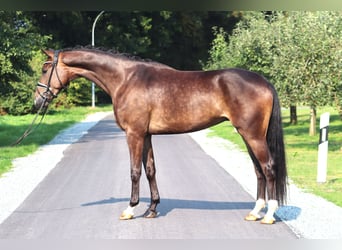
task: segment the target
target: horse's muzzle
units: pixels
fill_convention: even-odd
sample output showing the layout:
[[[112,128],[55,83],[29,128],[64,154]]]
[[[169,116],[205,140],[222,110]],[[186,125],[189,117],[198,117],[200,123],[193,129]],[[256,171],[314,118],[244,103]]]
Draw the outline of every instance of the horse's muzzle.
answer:
[[[41,96],[39,96],[35,98],[34,103],[35,108],[38,109],[43,108],[48,106],[49,102],[47,99]]]

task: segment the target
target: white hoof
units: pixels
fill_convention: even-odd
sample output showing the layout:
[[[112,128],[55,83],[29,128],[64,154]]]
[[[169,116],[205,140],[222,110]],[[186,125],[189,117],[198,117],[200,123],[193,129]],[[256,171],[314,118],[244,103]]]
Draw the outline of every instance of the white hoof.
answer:
[[[128,220],[133,218],[134,216],[134,211],[135,207],[128,206],[122,213],[120,216],[120,220]]]

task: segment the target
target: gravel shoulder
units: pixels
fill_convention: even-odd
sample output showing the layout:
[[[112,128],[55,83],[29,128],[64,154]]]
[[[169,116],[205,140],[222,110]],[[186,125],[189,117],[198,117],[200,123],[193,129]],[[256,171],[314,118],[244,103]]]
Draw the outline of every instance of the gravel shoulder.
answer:
[[[63,153],[69,145],[77,141],[92,127],[111,112],[101,112],[90,115],[83,121],[63,131],[58,135],[48,144],[43,146],[35,153],[26,157],[15,159],[13,170],[3,175],[0,179],[0,224],[4,221],[25,199],[32,191],[57,164],[63,156]],[[278,208],[276,215],[284,221],[296,234],[299,238],[320,239],[342,239],[342,208],[324,199],[298,189],[290,180],[288,205]],[[256,189],[256,180],[252,164],[247,153],[242,151],[229,141],[220,138],[207,136],[209,129],[189,134],[201,147],[204,151],[214,159],[230,174],[237,180],[248,193],[255,197]]]
[[[0,179],[0,224],[19,206],[32,191],[56,165],[62,159],[64,150],[71,144],[80,139],[93,126],[111,112],[99,112],[90,115],[81,122],[74,125],[58,134],[54,139],[47,144],[41,147],[34,153],[26,157],[18,158],[13,161],[13,168],[8,172],[2,175]]]

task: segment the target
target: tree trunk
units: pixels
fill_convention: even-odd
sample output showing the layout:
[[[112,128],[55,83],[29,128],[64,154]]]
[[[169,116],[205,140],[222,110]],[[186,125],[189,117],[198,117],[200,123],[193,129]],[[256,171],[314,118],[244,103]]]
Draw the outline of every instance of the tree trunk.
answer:
[[[336,92],[335,94],[335,101],[338,112],[341,120],[342,120],[342,104],[340,100],[340,98],[337,94]]]
[[[311,107],[310,112],[310,122],[309,135],[312,136],[316,135],[316,109],[315,107]]]
[[[297,123],[297,110],[295,105],[291,105],[290,108],[290,124],[292,125],[296,125]]]

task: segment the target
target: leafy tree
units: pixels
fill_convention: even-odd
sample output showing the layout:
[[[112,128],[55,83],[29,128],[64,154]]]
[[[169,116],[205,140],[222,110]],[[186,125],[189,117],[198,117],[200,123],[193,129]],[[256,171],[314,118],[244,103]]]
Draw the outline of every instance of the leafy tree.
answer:
[[[0,94],[0,113],[7,113],[20,114],[30,112],[32,105],[32,86],[27,86],[23,80],[27,80],[33,73],[30,63],[36,51],[49,37],[43,37],[36,33],[31,23],[23,12],[8,12],[0,11]]]
[[[212,26],[219,25],[229,31],[232,29],[240,17],[239,13],[220,11],[222,12],[176,11],[133,11],[129,12],[125,11],[114,11],[116,12],[105,11],[96,24],[95,37],[95,45],[142,57],[158,61],[180,69],[201,69],[200,60],[205,61],[207,60],[209,46],[213,36],[211,29]],[[28,13],[31,17],[33,23],[43,35],[50,35],[54,38],[47,44],[52,48],[56,48],[73,47],[77,45],[89,45],[91,42],[91,30],[93,22],[99,12],[48,12],[32,12]]]
[[[279,48],[284,48],[286,54],[277,57],[278,62],[275,66],[283,72],[290,70],[289,76],[287,78],[294,82],[291,84],[287,84],[292,91],[295,103],[303,103],[311,107],[311,117],[310,134],[315,135],[316,107],[335,103],[332,97],[337,94],[336,87],[340,81],[336,76],[337,68],[340,68],[342,60],[340,49],[341,43],[341,30],[340,26],[342,18],[339,12],[332,12],[320,11],[318,12],[291,12],[281,15],[275,24],[284,23],[282,30],[288,31],[283,33],[281,39],[287,38]]]

